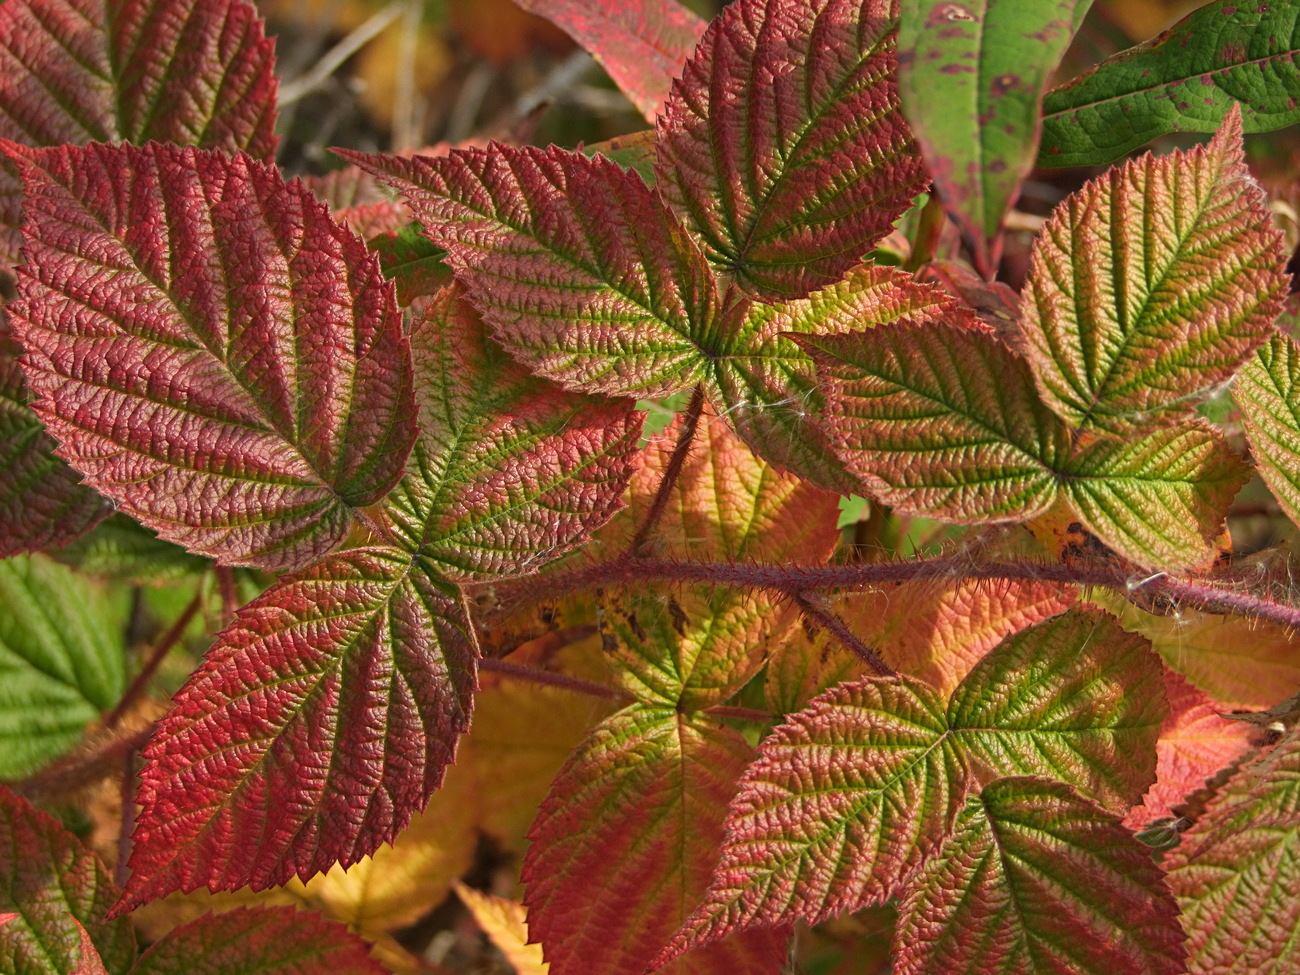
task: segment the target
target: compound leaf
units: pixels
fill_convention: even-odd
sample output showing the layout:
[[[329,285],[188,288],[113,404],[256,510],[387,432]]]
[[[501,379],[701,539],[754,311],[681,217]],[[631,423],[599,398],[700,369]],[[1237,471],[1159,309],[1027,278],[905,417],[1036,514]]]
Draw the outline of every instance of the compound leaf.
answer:
[[[527,372],[487,336],[483,323],[455,287],[417,306],[410,335],[416,367],[420,429],[406,475],[384,504],[401,540],[449,578],[462,580],[497,574],[522,572],[579,545],[622,507],[621,496],[633,472],[643,415],[634,412],[635,401],[594,398],[568,392]]]
[[[120,633],[102,621],[109,616],[105,601],[82,577],[42,556],[17,556],[0,562],[0,638],[0,779],[15,779],[30,774],[80,741],[86,727],[116,703],[124,687],[124,653]]]
[[[469,722],[478,650],[461,598],[449,584],[434,579],[403,553],[379,549],[353,549],[327,558],[282,581],[242,609],[183,688],[146,749],[131,862],[132,875],[118,912],[176,890],[265,888],[359,860],[395,837],[438,785]]]
[[[130,975],[310,975],[327,971],[335,975],[382,975],[388,970],[369,957],[369,945],[340,924],[331,922],[311,913],[284,906],[255,908],[243,907],[221,914],[208,914],[165,935],[144,953]]]
[[[110,504],[93,490],[81,484],[79,476],[55,455],[56,446],[29,405],[17,351],[10,348],[6,327],[0,324],[0,557],[56,546],[77,539],[113,511]]]
[[[1239,3],[1234,0],[1217,0],[1200,7],[1159,37],[1119,54],[1045,96],[1040,166],[1072,166],[1105,164],[1167,132],[1216,132],[1234,107],[1240,105],[1246,132],[1270,131],[1300,122],[1300,79],[1295,61],[1300,48],[1300,9],[1290,3]]]
[[[670,211],[634,172],[626,172],[603,156],[589,157],[560,149],[515,148],[493,143],[483,149],[458,150],[443,158],[375,156],[337,151],[401,192],[433,241],[448,251],[446,260],[466,287],[468,297],[508,350],[534,372],[572,388],[612,395],[654,396],[697,382],[707,361],[696,335],[705,334],[717,312],[716,286],[698,247],[678,225]]]
[[[658,185],[701,239],[710,262],[750,294],[763,300],[795,299],[834,282],[866,255],[925,185],[924,171],[899,106],[895,82],[894,23],[889,0],[741,0],[726,7],[710,26],[673,88],[658,125]]]
[[[1170,712],[1161,729],[1157,749],[1156,781],[1144,796],[1143,804],[1129,811],[1124,823],[1132,829],[1141,829],[1151,821],[1174,816],[1173,807],[1181,805],[1188,796],[1206,786],[1207,781],[1242,757],[1251,746],[1252,729],[1250,724],[1224,717],[1213,700],[1176,671],[1167,669],[1163,675]]]
[[[14,975],[66,975],[82,956],[82,925],[90,935],[111,975],[125,975],[136,953],[134,934],[126,920],[106,921],[104,917],[118,893],[108,869],[56,820],[0,785],[0,848],[7,852],[0,860],[0,916],[11,914],[11,920],[0,925],[0,969]]]
[[[1123,815],[1156,779],[1157,740],[1168,713],[1160,661],[1145,638],[1124,631],[1110,614],[1081,608],[1012,635],[974,667],[952,695],[947,715],[952,735],[980,769],[993,776],[1046,775],[1069,784],[1107,808]]]
[[[272,161],[277,143],[273,41],[265,37],[257,8],[245,0],[10,0],[0,6],[0,137],[33,146],[129,141],[138,144],[153,140],[248,152],[261,159]],[[21,187],[17,174],[0,162],[0,264],[17,263]]]
[[[669,87],[704,32],[706,25],[692,10],[673,0],[517,0],[519,6],[530,12],[547,18],[563,29],[607,71],[612,79],[648,121],[653,121],[669,91]]]
[[[615,975],[640,970],[649,956],[666,942],[707,889],[727,806],[736,789],[736,780],[752,757],[752,749],[737,732],[663,708],[635,705],[617,712],[594,729],[557,776],[535,822],[523,868],[531,934],[543,944],[552,975]],[[721,971],[762,975],[778,970],[785,955],[786,932],[746,932],[688,956],[669,969],[677,975],[701,975]]]
[[[1188,416],[1215,386],[1230,380],[1251,352],[1268,339],[1289,285],[1280,235],[1271,228],[1265,197],[1245,166],[1239,113],[1233,111],[1209,145],[1160,157],[1146,155],[1091,181],[1057,208],[1035,243],[1022,304],[1021,332],[1045,402],[1070,423],[1123,434],[1135,427]]]
[[[1167,708],[1162,697],[1127,693],[1132,686],[1161,688],[1159,659],[1103,613],[1073,611],[1002,641],[958,686],[947,705],[932,687],[909,677],[865,678],[837,685],[788,718],[759,746],[759,759],[747,768],[728,815],[726,837],[708,896],[656,961],[663,963],[688,950],[747,927],[805,920],[810,924],[887,899],[930,852],[958,812],[968,782],[988,782],[1009,774],[1044,772],[1126,809],[1154,779],[1156,738]],[[1132,767],[1113,769],[1115,748],[1122,748]]]
[[[1195,975],[1226,973],[1278,975],[1294,970],[1300,961],[1300,903],[1294,895],[1300,879],[1300,737],[1292,732],[1258,763],[1240,772],[1209,804],[1205,813],[1182,837],[1181,844],[1167,856],[1168,882],[1179,899],[1188,935],[1189,971]]]
[[[991,279],[998,260],[997,240],[1003,221],[1034,161],[1040,130],[1041,92],[1068,47],[1074,27],[1092,0],[979,0],[966,4],[927,0],[901,4],[898,33],[899,89],[902,106],[948,213],[955,219],[974,256],[976,265]]]
[[[15,333],[27,349],[22,361],[36,410],[60,444],[59,452],[97,488],[163,537],[227,561],[283,570],[324,554],[349,532],[354,510],[380,499],[400,476],[415,431],[407,344],[392,291],[361,240],[331,220],[324,207],[298,183],[285,184],[275,168],[245,157],[164,145],[26,150],[11,143],[8,150],[22,172],[28,196],[24,210],[27,264],[18,272],[19,300],[10,306]]]
[[[1063,785],[1036,776],[998,779],[967,799],[950,834],[912,882],[902,902],[894,941],[899,975],[930,973],[1106,972],[1120,975],[1180,975],[1185,956],[1176,905],[1148,851],[1115,818]]]
[[[1300,523],[1300,347],[1287,335],[1277,332],[1246,362],[1233,386],[1232,397],[1238,409],[1257,469],[1288,517],[1294,522]]]

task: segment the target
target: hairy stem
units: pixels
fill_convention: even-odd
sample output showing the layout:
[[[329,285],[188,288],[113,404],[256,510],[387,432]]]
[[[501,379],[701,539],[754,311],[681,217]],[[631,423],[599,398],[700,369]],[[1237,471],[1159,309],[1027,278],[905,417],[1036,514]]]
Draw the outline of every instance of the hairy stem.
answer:
[[[824,606],[818,604],[817,597],[807,592],[798,592],[793,599],[806,617],[832,634],[846,647],[882,676],[896,676],[896,672],[886,664],[880,656],[855,635],[839,616]]]
[[[532,667],[512,663],[496,658],[486,657],[479,660],[480,670],[528,680],[537,683],[558,687],[609,700],[626,700],[628,696],[615,689],[590,681]]]
[[[676,444],[649,510],[630,543],[629,551],[633,557],[641,555],[650,536],[663,515],[692,444],[704,406],[704,391],[702,385],[696,385],[686,410]]]
[[[795,599],[800,592],[904,582],[919,579],[1034,580],[1110,589],[1129,594],[1140,588],[1145,595],[1162,597],[1212,613],[1242,615],[1300,628],[1300,607],[1229,587],[1231,582],[1187,579],[1158,575],[1137,582],[1121,567],[1096,564],[1085,565],[1018,561],[983,561],[962,555],[913,561],[814,566],[747,564],[723,562],[694,562],[628,557],[565,572],[530,577],[513,583],[508,590],[497,589],[505,611],[526,603],[602,586],[659,580],[716,584],[779,592]]]
[[[167,654],[180,639],[201,606],[201,594],[196,594],[181,614],[159,638],[141,669],[104,722],[105,729],[111,729],[117,726],[123,717],[145,692]]]

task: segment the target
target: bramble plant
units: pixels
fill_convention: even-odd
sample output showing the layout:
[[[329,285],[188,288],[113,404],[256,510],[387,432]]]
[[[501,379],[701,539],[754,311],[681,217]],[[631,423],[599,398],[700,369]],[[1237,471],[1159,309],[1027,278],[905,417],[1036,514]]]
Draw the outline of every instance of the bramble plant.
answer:
[[[735,0],[708,26],[672,0],[519,0],[588,47],[654,129],[586,151],[488,142],[406,156],[337,149],[346,169],[288,180],[276,166],[274,48],[247,0],[8,0],[0,7],[0,264],[11,269],[0,366],[0,839],[0,970],[24,975],[433,971],[391,936],[442,901],[484,837],[522,860],[523,905],[460,885],[460,898],[521,972],[542,970],[523,942],[540,942],[552,974],[824,972],[842,956],[900,972],[1283,973],[1300,969],[1300,657],[1285,546],[1258,552],[1229,535],[1249,503],[1281,538],[1300,517],[1300,359],[1283,236],[1272,224],[1289,191],[1251,176],[1242,135],[1300,122],[1300,0],[1205,5],[1158,38],[1049,91],[1089,0]],[[1034,165],[1103,165],[1177,131],[1210,138],[1100,169],[1042,220],[1021,280],[1003,270],[1013,208]],[[139,662],[124,653],[124,592],[163,579],[201,580]],[[210,600],[229,615],[163,714],[149,700],[166,656]],[[86,838],[86,788],[111,775],[122,841]],[[199,889],[241,893],[187,923],[143,924],[150,910]],[[831,920],[865,910],[857,935]],[[115,878],[90,845],[122,859]],[[677,415],[647,434],[646,413]]]

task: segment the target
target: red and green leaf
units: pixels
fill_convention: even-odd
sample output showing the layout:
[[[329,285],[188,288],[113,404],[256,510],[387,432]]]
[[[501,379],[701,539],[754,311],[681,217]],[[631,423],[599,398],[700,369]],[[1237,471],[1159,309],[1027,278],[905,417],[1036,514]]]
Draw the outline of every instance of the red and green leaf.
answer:
[[[1044,97],[1042,150],[1037,163],[1043,166],[1078,166],[1108,163],[1168,132],[1216,132],[1234,107],[1240,105],[1245,132],[1266,132],[1300,122],[1300,78],[1295,61],[1300,49],[1300,9],[1290,3],[1241,3],[1234,0],[1214,0],[1201,6],[1163,34],[1135,48],[1120,53]]]
[[[728,817],[726,840],[708,897],[657,960],[662,962],[735,931],[803,919],[811,924],[888,899],[921,863],[958,814],[968,781],[988,782],[1008,774],[1046,774],[1126,809],[1154,779],[1156,738],[1167,709],[1162,699],[1127,694],[1129,687],[1161,687],[1159,661],[1142,640],[1134,641],[1108,616],[1095,612],[1072,612],[1003,641],[961,683],[946,706],[934,688],[911,678],[866,678],[835,687],[792,716],[759,746],[759,759],[746,771]],[[1111,758],[1118,747],[1129,757],[1124,769],[1114,769]]]
[[[339,152],[402,192],[429,237],[441,247],[472,302],[504,346],[532,371],[571,388],[612,395],[657,395],[690,385],[701,378],[710,351],[699,344],[717,315],[717,289],[699,248],[679,226],[670,211],[634,172],[626,172],[607,159],[557,149],[514,148],[494,143],[483,149],[459,150],[444,158],[376,156]]]
[[[1289,285],[1280,235],[1270,227],[1266,198],[1245,167],[1239,112],[1233,111],[1207,146],[1159,157],[1144,156],[1091,181],[1057,208],[1035,244],[1022,305],[1022,335],[1045,402],[1072,424],[1124,434],[1136,427],[1187,417],[1215,387],[1231,379],[1250,353],[1267,340]]]
[[[901,3],[898,32],[899,90],[902,105],[946,209],[960,228],[977,267],[991,280],[998,265],[1001,225],[1034,161],[1040,132],[1042,91],[1067,49],[1073,32],[1092,0],[982,0],[962,5],[941,0]]]
[[[542,942],[552,975],[617,975],[638,970],[672,936],[707,889],[727,807],[739,776],[752,757],[752,749],[737,732],[664,708],[633,705],[604,720],[586,739],[557,776],[533,826],[523,868],[531,936]],[[666,970],[681,975],[727,972],[742,975],[770,975],[780,969],[785,956],[786,931],[745,932],[685,957]]]
[[[19,273],[19,300],[9,307],[35,406],[66,457],[97,488],[163,537],[226,561],[282,570],[326,553],[349,532],[356,509],[379,500],[399,477],[415,431],[407,344],[391,290],[361,240],[334,222],[319,202],[298,183],[285,184],[276,170],[251,158],[154,144],[142,148],[97,146],[34,150],[8,145],[27,187],[25,238],[28,263]]]
[[[220,914],[207,914],[168,933],[144,952],[130,975],[315,975],[324,971],[337,975],[383,975],[387,969],[369,957],[369,945],[342,925],[325,920],[318,915],[286,906],[256,908],[242,907]]]
[[[1292,732],[1258,763],[1240,772],[1211,800],[1204,815],[1182,837],[1181,844],[1167,857],[1168,880],[1179,901],[1188,937],[1189,971],[1195,975],[1234,973],[1254,975],[1282,975],[1300,965],[1300,903],[1294,895],[1300,883],[1300,736]]]
[[[359,860],[395,837],[438,785],[469,722],[478,648],[460,595],[402,552],[355,548],[326,559],[281,582],[241,610],[182,689],[145,750],[129,882],[119,912],[173,891],[262,889]]]
[[[1180,975],[1185,957],[1176,904],[1149,852],[1111,815],[1063,785],[1040,777],[999,779],[967,798],[950,834],[909,885],[901,904],[895,942],[897,975],[930,973],[1105,972],[1115,975]]]
[[[1156,782],[1145,795],[1142,805],[1134,807],[1125,818],[1125,824],[1134,829],[1141,829],[1152,821],[1174,815],[1174,807],[1179,806],[1193,793],[1206,787],[1208,781],[1240,759],[1251,748],[1252,728],[1248,723],[1225,718],[1213,700],[1176,671],[1165,669],[1164,679],[1170,712],[1161,729],[1157,749]]]
[[[384,504],[401,541],[447,577],[460,580],[525,571],[580,545],[622,507],[621,496],[633,472],[643,416],[634,411],[634,401],[589,397],[567,392],[526,372],[491,340],[477,315],[454,286],[417,307],[410,335],[416,368],[420,429],[406,475]]]
[[[105,916],[118,892],[109,872],[94,854],[53,818],[0,785],[0,849],[7,851],[0,861],[0,916],[11,914],[9,922],[0,924],[0,969],[15,975],[66,975],[82,957],[82,926],[89,933],[111,975],[124,975],[131,966],[136,950],[134,935],[127,921],[105,921]]]
[[[894,21],[889,0],[740,0],[726,7],[710,27],[673,89],[659,123],[658,184],[689,226],[702,238],[709,261],[748,293],[763,300],[796,299],[836,281],[867,254],[924,186],[923,169],[899,106],[895,82]]]
[[[704,33],[706,25],[695,13],[675,0],[515,0],[521,8],[553,21],[591,54],[648,121],[653,121],[669,91],[670,85]]]
[[[1300,348],[1290,336],[1278,332],[1273,334],[1241,370],[1232,391],[1257,469],[1286,514],[1294,522],[1300,523]]]
[[[275,152],[276,87],[272,41],[265,37],[257,8],[245,0],[9,0],[0,7],[0,137],[35,147],[125,141],[140,144],[150,140],[245,151],[270,161]],[[21,186],[15,173],[0,163],[0,264],[16,263]]]

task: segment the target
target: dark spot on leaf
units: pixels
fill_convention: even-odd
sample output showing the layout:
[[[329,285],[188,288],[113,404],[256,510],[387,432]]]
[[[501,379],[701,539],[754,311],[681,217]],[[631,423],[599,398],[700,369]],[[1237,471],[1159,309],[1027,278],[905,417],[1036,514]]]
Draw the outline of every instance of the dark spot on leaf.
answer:
[[[684,637],[689,622],[689,618],[675,598],[671,598],[668,604],[668,611],[672,620],[672,624],[678,635]]]
[[[1006,161],[1002,159],[996,159],[988,164],[987,169],[990,173],[1001,173],[1007,169]]]
[[[958,64],[949,63],[940,68],[940,72],[944,74],[973,73],[975,69],[971,66]]]
[[[992,87],[994,95],[1001,95],[1020,84],[1020,79],[1018,75],[1012,73],[1008,73],[995,78],[992,83]]]
[[[1072,533],[1082,533],[1084,529],[1081,523],[1082,522],[1074,521],[1067,526],[1067,532]]]
[[[946,22],[963,21],[972,21],[977,19],[970,9],[959,3],[944,3],[937,6],[933,11],[927,21],[927,27],[933,27]]]

